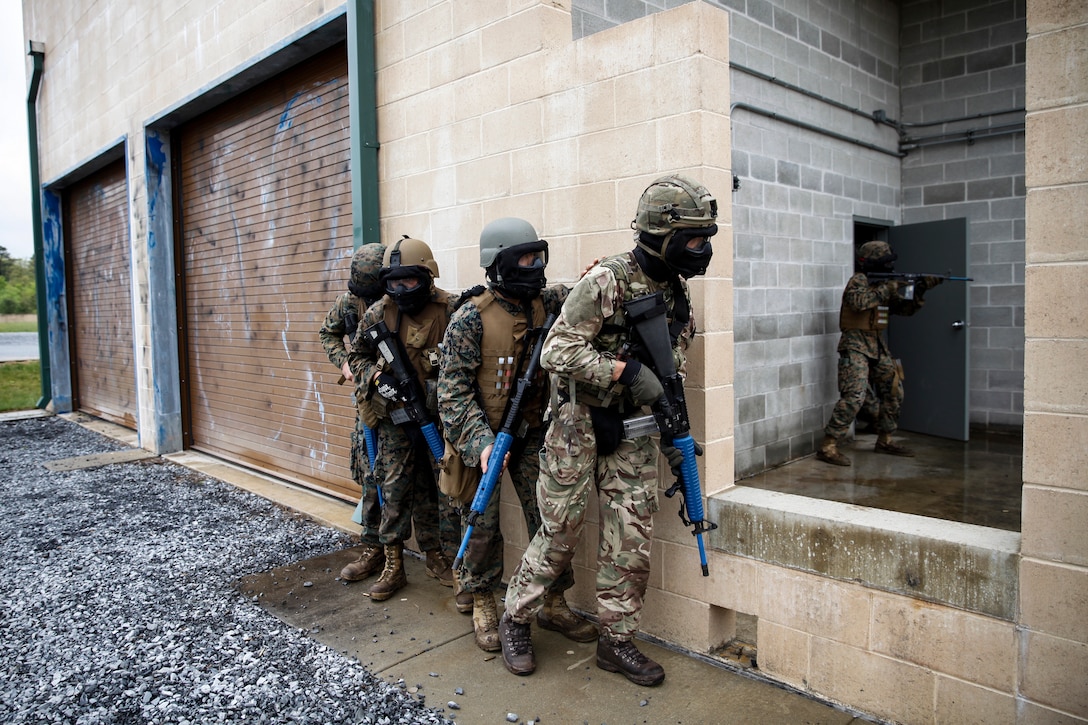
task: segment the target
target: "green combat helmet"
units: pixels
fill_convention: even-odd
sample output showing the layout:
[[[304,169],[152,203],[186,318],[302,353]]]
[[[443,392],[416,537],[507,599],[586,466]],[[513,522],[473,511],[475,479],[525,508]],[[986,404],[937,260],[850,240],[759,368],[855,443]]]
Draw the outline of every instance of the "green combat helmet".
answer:
[[[379,279],[379,275],[382,265],[385,248],[379,243],[371,243],[360,246],[352,255],[350,277],[348,288],[351,293],[365,301],[368,306],[383,295],[383,287]]]
[[[631,225],[638,232],[635,243],[649,254],[663,261],[674,272],[686,278],[705,273],[713,253],[709,238],[716,233],[717,202],[711,193],[699,183],[683,175],[670,175],[658,179],[645,189],[639,201],[637,213]],[[688,248],[687,243],[694,238],[703,238],[704,242],[694,249]]]
[[[539,238],[535,229],[530,223],[520,218],[506,217],[491,222],[482,230],[480,238],[480,251],[481,265],[485,270],[489,286],[504,294],[523,300],[531,299],[537,296],[546,284],[545,270],[548,260],[548,242]],[[532,262],[526,265],[520,264],[520,259],[528,254],[533,254]]]

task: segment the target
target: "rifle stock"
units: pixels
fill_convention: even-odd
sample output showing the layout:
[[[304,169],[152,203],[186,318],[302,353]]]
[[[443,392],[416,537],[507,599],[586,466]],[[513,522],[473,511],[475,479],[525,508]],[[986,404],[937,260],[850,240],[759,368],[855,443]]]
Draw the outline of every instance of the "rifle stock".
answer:
[[[453,564],[453,569],[460,569],[463,563],[464,555],[476,524],[485,511],[498,484],[503,468],[503,462],[513,443],[513,433],[519,422],[522,403],[532,385],[538,369],[544,339],[556,319],[556,315],[550,313],[546,318],[536,340],[525,373],[518,378],[514,395],[510,399],[490,454],[488,469],[481,478],[466,518],[466,529]]]

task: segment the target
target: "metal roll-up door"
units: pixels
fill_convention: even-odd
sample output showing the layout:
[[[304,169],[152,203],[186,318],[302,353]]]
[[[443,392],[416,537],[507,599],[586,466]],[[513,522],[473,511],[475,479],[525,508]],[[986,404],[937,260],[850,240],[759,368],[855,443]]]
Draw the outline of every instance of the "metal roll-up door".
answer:
[[[352,242],[349,113],[346,50],[342,44],[229,101],[180,129],[179,138],[183,289],[181,342],[187,442],[191,447],[349,499],[359,496],[349,470],[350,434],[355,422],[349,386],[337,386],[339,374],[324,354],[317,333],[336,296],[347,288]]]
[[[136,428],[137,404],[134,362],[129,220],[125,163],[122,159],[71,185],[64,193],[64,209],[69,308],[69,318],[74,408],[130,428]]]

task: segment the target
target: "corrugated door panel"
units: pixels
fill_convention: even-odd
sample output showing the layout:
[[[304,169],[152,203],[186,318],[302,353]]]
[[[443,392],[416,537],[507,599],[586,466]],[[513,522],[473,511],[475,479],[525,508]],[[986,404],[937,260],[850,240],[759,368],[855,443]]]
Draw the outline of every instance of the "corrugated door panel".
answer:
[[[191,446],[350,500],[359,495],[349,471],[350,433],[355,423],[348,386],[336,386],[339,374],[325,356],[317,333],[336,296],[347,287],[352,242],[350,184],[350,148],[346,51],[342,45],[308,61],[191,122],[180,130],[184,284]]]
[[[135,386],[129,241],[129,219],[125,163],[121,160],[70,186],[65,193],[66,240],[69,254],[70,335],[76,408],[130,428],[136,428],[137,404]]]

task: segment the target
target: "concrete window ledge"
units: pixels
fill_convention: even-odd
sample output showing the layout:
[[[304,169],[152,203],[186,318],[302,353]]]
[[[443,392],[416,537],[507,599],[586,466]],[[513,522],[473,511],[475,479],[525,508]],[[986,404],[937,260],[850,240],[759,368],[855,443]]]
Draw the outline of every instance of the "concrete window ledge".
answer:
[[[720,526],[710,534],[709,543],[716,550],[950,606],[1015,622],[1017,610],[1020,533],[741,486],[735,486],[708,498],[708,518]]]

